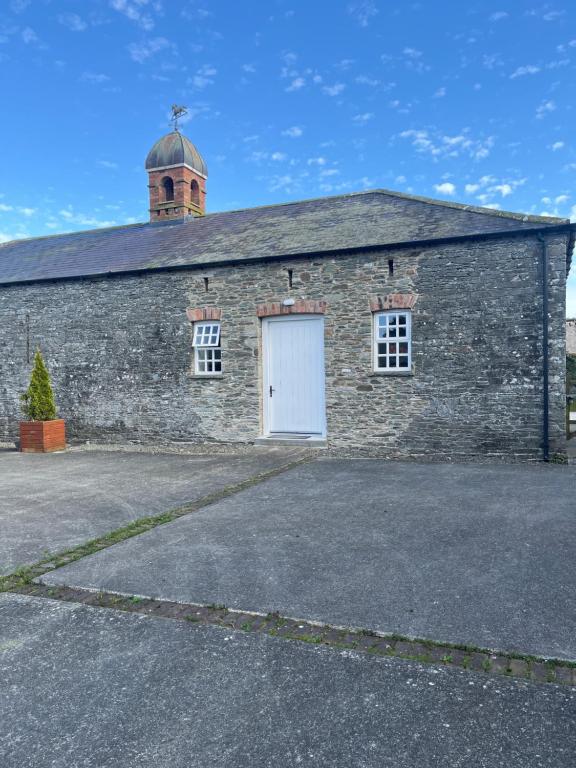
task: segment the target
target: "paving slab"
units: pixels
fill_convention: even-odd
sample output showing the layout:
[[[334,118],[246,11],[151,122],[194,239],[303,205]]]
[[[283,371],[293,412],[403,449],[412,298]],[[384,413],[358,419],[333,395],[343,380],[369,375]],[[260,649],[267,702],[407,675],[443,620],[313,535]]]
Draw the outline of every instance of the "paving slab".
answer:
[[[440,465],[360,460],[322,460],[290,471],[186,517],[43,576],[44,583],[108,590],[187,602],[218,603],[241,610],[275,611],[287,616],[503,650],[576,660],[576,570],[573,566],[576,547],[576,470],[571,466]]]
[[[503,679],[489,679],[479,674],[313,646],[292,641],[21,596],[0,594],[0,765],[6,768],[246,768],[308,766],[380,768],[470,768],[571,768],[576,747],[576,692],[569,688]]]
[[[0,451],[0,575],[9,573],[19,566],[32,563],[49,554],[53,554],[109,532],[139,518],[160,513],[282,465],[298,454],[298,450],[287,450],[259,448],[248,453],[229,455],[188,455],[85,451],[48,454],[23,454],[13,451]]]

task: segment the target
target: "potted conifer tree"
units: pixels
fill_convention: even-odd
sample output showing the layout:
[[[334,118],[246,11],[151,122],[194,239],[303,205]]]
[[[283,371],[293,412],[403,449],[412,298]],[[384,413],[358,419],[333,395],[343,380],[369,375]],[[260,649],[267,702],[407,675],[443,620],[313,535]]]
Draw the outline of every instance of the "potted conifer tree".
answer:
[[[20,452],[48,452],[64,450],[66,446],[65,439],[65,421],[58,418],[49,374],[39,349],[36,350],[34,364],[28,389],[21,397],[23,411],[28,420],[20,423]]]

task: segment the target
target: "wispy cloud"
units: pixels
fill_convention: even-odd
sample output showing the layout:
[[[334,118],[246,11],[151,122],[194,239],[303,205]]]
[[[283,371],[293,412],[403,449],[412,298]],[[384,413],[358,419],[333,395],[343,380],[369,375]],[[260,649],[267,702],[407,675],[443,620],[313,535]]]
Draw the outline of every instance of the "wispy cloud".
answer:
[[[484,159],[489,155],[495,141],[492,136],[482,139],[473,139],[467,131],[453,136],[442,134],[431,134],[429,130],[422,129],[420,130],[410,129],[399,134],[400,138],[410,140],[417,153],[426,154],[437,160],[446,157],[457,157],[464,156],[476,160]]]
[[[145,61],[161,51],[169,49],[175,50],[174,44],[164,37],[157,37],[142,41],[138,43],[133,43],[128,46],[128,50],[131,57],[136,63],[144,63]]]
[[[292,80],[289,86],[285,89],[287,92],[291,92],[299,90],[305,86],[305,79],[301,77],[297,77]]]
[[[154,28],[155,24],[153,17],[150,13],[144,11],[145,7],[149,11],[156,11],[161,12],[162,8],[161,2],[157,0],[134,0],[131,2],[128,0],[110,0],[110,5],[112,9],[122,14],[147,32]]]
[[[541,71],[540,67],[533,65],[526,65],[517,68],[510,76],[510,79],[515,79],[523,76],[536,74]]]
[[[505,11],[499,11],[492,13],[489,18],[490,21],[494,22],[498,22],[503,20],[509,17],[509,13]]]
[[[353,117],[353,122],[359,125],[364,125],[370,121],[374,117],[374,113],[367,112],[365,113],[358,114]]]
[[[372,19],[377,15],[379,11],[374,2],[370,0],[360,0],[357,2],[353,2],[348,5],[348,12],[361,27],[367,27]]]
[[[191,79],[190,77],[188,81],[196,90],[201,90],[214,83],[214,77],[217,73],[217,69],[211,65],[202,65]]]
[[[106,82],[109,82],[111,78],[108,75],[101,73],[84,72],[80,77],[80,81],[89,83],[94,84],[102,84]]]
[[[338,95],[344,91],[346,87],[344,83],[337,83],[330,86],[323,86],[322,90],[325,94],[329,96],[334,97]]]
[[[76,13],[65,13],[59,15],[57,18],[59,23],[74,32],[80,32],[84,31],[88,28],[88,24]]]
[[[545,100],[540,104],[536,110],[536,119],[542,119],[548,114],[556,110],[556,103],[552,100]]]
[[[300,138],[303,134],[303,129],[298,126],[293,126],[283,131],[282,130],[282,135],[292,138]]]

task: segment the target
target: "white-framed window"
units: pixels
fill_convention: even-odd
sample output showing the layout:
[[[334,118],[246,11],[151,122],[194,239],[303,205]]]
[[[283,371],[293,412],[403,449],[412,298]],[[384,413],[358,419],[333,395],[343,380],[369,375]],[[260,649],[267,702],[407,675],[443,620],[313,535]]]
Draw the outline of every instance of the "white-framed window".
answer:
[[[194,328],[194,338],[193,342],[195,361],[195,373],[199,375],[221,374],[222,370],[222,360],[220,344],[220,322],[196,322]]]
[[[407,372],[411,370],[411,313],[407,311],[387,311],[374,313],[374,371],[399,372]]]

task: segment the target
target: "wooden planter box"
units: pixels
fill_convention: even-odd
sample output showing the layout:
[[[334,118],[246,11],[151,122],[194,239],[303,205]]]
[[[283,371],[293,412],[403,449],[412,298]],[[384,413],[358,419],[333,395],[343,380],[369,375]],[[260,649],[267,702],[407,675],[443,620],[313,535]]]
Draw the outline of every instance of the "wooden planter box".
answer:
[[[40,452],[49,452],[65,450],[66,446],[65,437],[65,421],[61,419],[46,421],[42,421],[20,422],[20,451],[29,453]]]

